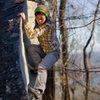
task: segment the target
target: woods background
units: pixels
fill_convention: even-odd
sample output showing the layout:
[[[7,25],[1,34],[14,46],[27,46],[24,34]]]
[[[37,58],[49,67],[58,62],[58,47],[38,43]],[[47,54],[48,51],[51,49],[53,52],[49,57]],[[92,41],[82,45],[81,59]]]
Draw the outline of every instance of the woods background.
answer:
[[[61,45],[61,56],[59,60],[54,66],[51,70],[48,71],[48,80],[47,87],[45,93],[43,97],[43,100],[99,100],[100,98],[100,41],[99,37],[100,37],[99,31],[100,31],[99,25],[100,16],[99,11],[100,13],[100,0],[95,0],[95,2],[90,0],[55,0],[47,0],[49,5],[48,5],[50,12],[50,14],[54,21],[56,27],[53,29],[55,33],[56,32]],[[29,82],[29,75],[27,66],[27,62],[25,52],[23,33],[22,23],[19,16],[18,17],[18,13],[23,11],[26,13],[27,17],[29,20],[31,25],[34,26],[34,15],[33,11],[35,8],[37,4],[38,0],[37,1],[13,0],[0,0],[0,100],[27,100],[27,86]]]

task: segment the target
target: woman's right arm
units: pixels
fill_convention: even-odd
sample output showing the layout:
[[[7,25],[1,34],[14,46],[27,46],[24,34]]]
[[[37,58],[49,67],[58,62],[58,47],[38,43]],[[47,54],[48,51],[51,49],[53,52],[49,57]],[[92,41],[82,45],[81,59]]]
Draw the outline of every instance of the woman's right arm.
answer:
[[[25,13],[23,12],[22,12],[18,15],[20,15],[24,24],[24,26],[26,33],[28,37],[29,38],[33,38],[37,36],[36,32],[37,34],[37,31],[36,30],[32,30],[27,20],[26,19]]]

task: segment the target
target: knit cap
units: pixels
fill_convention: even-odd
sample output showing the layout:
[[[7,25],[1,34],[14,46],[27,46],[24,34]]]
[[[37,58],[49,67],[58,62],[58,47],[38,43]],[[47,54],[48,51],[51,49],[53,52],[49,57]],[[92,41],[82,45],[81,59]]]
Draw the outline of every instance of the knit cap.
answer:
[[[37,6],[37,8],[35,10],[35,14],[38,12],[43,12],[41,13],[45,14],[46,17],[50,16],[49,15],[49,11],[47,7],[43,5],[41,5]]]

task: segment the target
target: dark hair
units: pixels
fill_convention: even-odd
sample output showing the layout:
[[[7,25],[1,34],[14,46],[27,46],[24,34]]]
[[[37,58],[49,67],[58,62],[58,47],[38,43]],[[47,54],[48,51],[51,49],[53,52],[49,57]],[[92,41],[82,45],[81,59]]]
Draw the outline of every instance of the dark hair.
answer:
[[[43,13],[38,11],[38,12],[35,13],[35,17],[37,15],[42,15],[40,14],[46,15]]]
[[[35,16],[40,15],[45,15],[45,14],[41,12],[37,12],[36,11]],[[45,16],[46,18],[45,22],[43,24],[47,22],[48,20],[47,16]],[[35,22],[38,26],[36,19],[35,18]]]

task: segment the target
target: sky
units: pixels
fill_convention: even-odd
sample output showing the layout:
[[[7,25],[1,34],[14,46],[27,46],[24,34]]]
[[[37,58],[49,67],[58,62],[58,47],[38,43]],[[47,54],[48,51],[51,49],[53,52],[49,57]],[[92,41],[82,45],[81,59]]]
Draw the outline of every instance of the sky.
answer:
[[[64,17],[74,16],[78,16],[85,15],[86,18],[85,18],[81,20],[80,19],[74,20],[68,20],[66,21],[67,25],[67,27],[77,27],[85,25],[91,22],[92,21],[94,16],[93,15],[94,12],[96,8],[96,6],[98,2],[98,0],[68,0],[67,5],[66,12],[66,16]],[[88,25],[87,27],[79,28],[71,30],[69,30],[69,41],[71,42],[73,39],[74,38],[75,42],[76,40],[75,45],[76,43],[80,46],[79,47],[83,48],[85,45],[91,33],[92,28],[92,24]],[[100,29],[98,27],[100,26],[97,26],[99,24],[96,24],[96,26],[94,33],[93,40],[91,42],[91,46],[94,42],[95,43],[94,48],[95,51],[100,51],[100,42],[98,38],[98,36]],[[98,14],[98,19],[100,16],[100,14]],[[90,46],[88,49],[89,51]],[[100,22],[98,21],[97,21],[98,23]]]

